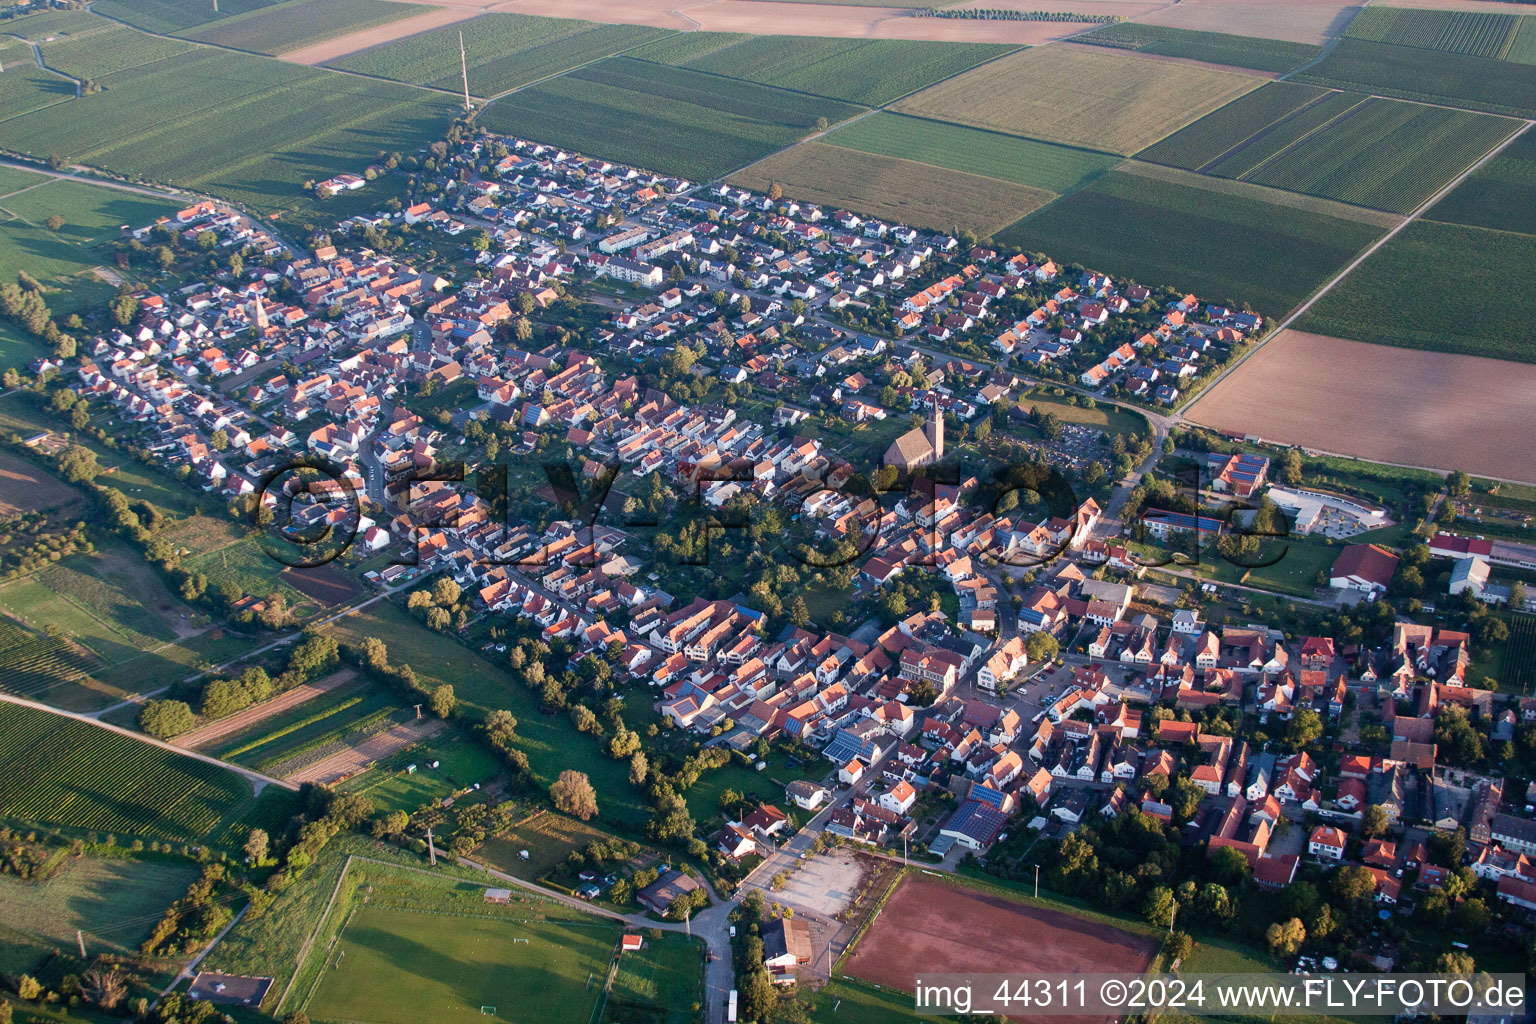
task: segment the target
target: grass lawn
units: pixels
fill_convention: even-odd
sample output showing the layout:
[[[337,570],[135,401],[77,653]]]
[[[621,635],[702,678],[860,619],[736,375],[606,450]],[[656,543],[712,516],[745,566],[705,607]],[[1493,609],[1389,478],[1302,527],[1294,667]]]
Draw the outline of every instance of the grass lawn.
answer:
[[[486,842],[477,853],[478,857],[517,877],[536,881],[561,864],[570,853],[582,849],[593,842],[607,839],[608,835],[592,825],[545,809],[515,826],[507,832]],[[526,861],[519,856],[523,849],[530,853]]]
[[[837,977],[812,993],[812,1019],[818,1024],[886,1024],[898,1020],[911,1020],[939,1022],[950,1018],[915,1017],[911,995],[877,987],[869,983],[846,977]]]
[[[446,635],[431,632],[393,604],[381,601],[324,628],[343,642],[360,643],[367,637],[384,637],[392,664],[410,664],[423,684],[429,687],[451,682],[459,702],[483,714],[495,709],[509,709],[518,721],[517,746],[524,751],[539,785],[548,786],[565,767],[587,772],[597,792],[601,820],[636,829],[649,817],[641,794],[628,780],[628,763],[614,760],[601,750],[599,740],[578,732],[566,714],[545,715],[539,708],[539,698],[500,667]]]
[[[1048,412],[1055,414],[1061,421],[1097,428],[1108,434],[1148,434],[1151,430],[1149,423],[1141,413],[1104,403],[1096,403],[1095,408],[1090,409],[1081,404],[1070,403],[1066,398],[1049,395],[1037,390],[1026,394],[1019,399],[1020,406],[1027,409],[1033,407],[1043,413]]]
[[[809,764],[802,762],[794,766],[789,765],[787,756],[774,750],[766,759],[768,767],[760,772],[734,758],[726,766],[702,776],[685,794],[690,812],[698,823],[723,816],[719,805],[720,796],[727,788],[742,793],[748,800],[777,805],[783,810],[787,799],[784,790],[788,783],[801,779],[821,780],[830,770],[830,763],[820,758]]]
[[[473,916],[367,905],[354,910],[327,962],[333,966],[324,971],[306,1009],[312,1018],[324,1020],[365,1020],[379,1024],[429,1024],[483,1021],[488,1013],[517,1020],[589,1021],[603,993],[603,982],[621,930],[609,920],[593,918],[581,921],[518,920],[499,915]]]
[[[63,947],[74,948],[77,928],[83,931],[88,953],[94,956],[104,952],[132,956],[169,904],[182,896],[201,871],[196,865],[186,861],[72,858],[54,875],[41,883],[22,881],[10,875],[0,875],[0,926],[23,932]]]
[[[177,208],[169,202],[75,181],[54,180],[0,200],[5,219],[0,220],[0,279],[13,280],[19,271],[25,271],[47,286],[71,286],[74,277],[107,261],[100,244],[117,236],[117,228],[124,224],[143,225]],[[65,223],[56,232],[45,227],[49,216],[60,215]],[[51,305],[72,308],[66,298],[51,299]]]
[[[646,934],[641,951],[623,954],[601,1017],[602,1024],[691,1024],[696,1018],[692,1005],[702,1004],[703,940],[674,932],[662,932],[656,935]]]

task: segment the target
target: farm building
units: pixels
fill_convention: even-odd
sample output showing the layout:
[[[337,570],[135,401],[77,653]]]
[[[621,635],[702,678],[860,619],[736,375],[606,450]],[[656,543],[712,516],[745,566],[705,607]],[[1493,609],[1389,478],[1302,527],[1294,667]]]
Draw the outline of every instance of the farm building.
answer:
[[[804,919],[794,918],[786,920],[777,920],[763,926],[762,937],[766,967],[777,984],[789,984],[794,982],[794,968],[811,962],[812,948],[809,925]]]

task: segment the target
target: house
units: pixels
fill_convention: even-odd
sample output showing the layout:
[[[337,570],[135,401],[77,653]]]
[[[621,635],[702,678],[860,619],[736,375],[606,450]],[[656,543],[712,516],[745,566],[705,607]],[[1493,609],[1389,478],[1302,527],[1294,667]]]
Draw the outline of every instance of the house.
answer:
[[[652,884],[639,891],[636,895],[641,904],[658,915],[665,915],[673,898],[700,888],[700,883],[680,870],[673,869],[665,872]]]
[[[1338,828],[1326,826],[1319,826],[1314,829],[1309,838],[1308,849],[1311,854],[1325,860],[1342,861],[1347,843],[1346,835]]]
[[[1335,589],[1350,589],[1373,595],[1385,591],[1394,576],[1400,559],[1386,549],[1374,544],[1353,544],[1345,547],[1335,561],[1330,572],[1330,586]]]
[[[797,806],[806,810],[816,810],[829,796],[828,790],[820,784],[806,780],[797,780],[788,784],[786,791],[788,797]]]
[[[764,965],[776,984],[792,984],[795,980],[794,971],[796,967],[810,964],[812,957],[812,946],[808,921],[803,918],[776,919],[763,925],[761,935],[764,953]]]
[[[977,800],[967,800],[954,813],[940,830],[941,836],[949,836],[956,843],[974,852],[982,852],[997,840],[1006,824],[1007,817],[995,807]]]
[[[911,808],[917,798],[917,793],[911,783],[903,779],[889,790],[881,795],[878,802],[880,806],[897,814],[905,815]]]

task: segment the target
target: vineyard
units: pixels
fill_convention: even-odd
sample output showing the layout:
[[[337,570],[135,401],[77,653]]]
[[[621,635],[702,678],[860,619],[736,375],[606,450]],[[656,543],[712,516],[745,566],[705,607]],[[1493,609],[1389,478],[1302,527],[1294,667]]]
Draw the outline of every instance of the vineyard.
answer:
[[[1367,100],[1359,93],[1333,92],[1320,101],[1305,108],[1236,148],[1216,163],[1205,168],[1207,172],[1221,177],[1242,178],[1320,129],[1341,123]]]
[[[1529,117],[1536,114],[1536,76],[1523,64],[1346,37],[1340,39],[1317,64],[1297,74],[1293,80],[1408,99],[1447,104],[1501,114]]]
[[[260,53],[280,53],[310,43],[374,27],[430,11],[430,7],[405,3],[387,3],[382,0],[302,0],[259,9],[223,19],[185,32],[187,38]]]
[[[1529,130],[1476,171],[1427,213],[1436,220],[1536,235],[1536,133]]]
[[[1500,681],[1501,688],[1507,691],[1529,694],[1536,681],[1536,615],[1512,613],[1509,618],[1510,633],[1504,653],[1505,677]]]
[[[1385,7],[1366,7],[1345,31],[1347,36],[1368,41],[1435,50],[1497,60],[1507,59],[1516,38],[1527,19],[1515,14],[1414,10]]]
[[[42,44],[40,48],[48,67],[81,79],[97,79],[110,74],[162,60],[192,49],[192,44],[150,35],[98,18],[99,27],[86,34],[72,35]]]
[[[94,726],[50,713],[10,704],[0,704],[0,816],[23,822],[179,842],[228,842],[240,833],[242,817],[263,825],[286,814],[293,795],[276,790],[259,802],[251,795],[251,784],[224,768],[194,760]]]
[[[8,618],[0,618],[0,690],[22,696],[34,695],[63,680],[87,671],[97,664],[96,659],[62,635],[54,636],[33,633]]]
[[[174,34],[195,26],[230,18],[252,11],[274,6],[279,0],[221,0],[221,6],[216,9],[210,4],[189,3],[184,0],[101,0],[92,7],[98,13],[121,20],[146,31],[163,34]]]
[[[1344,121],[1324,128],[1247,176],[1245,180],[1398,213],[1410,212],[1515,130],[1518,123],[1484,115],[1388,100],[1370,101]]]
[[[1077,42],[1136,51],[1151,55],[1192,59],[1270,72],[1285,72],[1314,58],[1321,48],[1311,44],[1126,22],[1119,22],[1072,39]]]
[[[1245,95],[1138,154],[1138,159],[1198,171],[1248,140],[1326,95],[1326,91],[1315,87],[1273,82]]]

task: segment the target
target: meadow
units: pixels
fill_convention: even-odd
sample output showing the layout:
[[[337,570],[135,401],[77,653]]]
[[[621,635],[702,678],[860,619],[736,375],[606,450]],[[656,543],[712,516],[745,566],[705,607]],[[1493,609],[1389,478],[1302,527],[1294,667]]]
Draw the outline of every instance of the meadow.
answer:
[[[692,1009],[694,1003],[704,1003],[702,988],[703,940],[674,932],[646,933],[641,951],[623,953],[600,1019],[601,1024],[690,1024],[698,1018]]]
[[[381,150],[412,151],[438,137],[456,111],[451,97],[202,46],[175,56],[103,77],[103,91],[0,122],[0,146],[27,154],[52,155],[93,164],[122,174],[207,190],[264,208],[291,207],[302,200],[301,184],[349,168],[358,170]]]
[[[507,831],[486,841],[476,853],[477,857],[517,877],[536,881],[562,864],[570,853],[579,851],[594,842],[603,841],[609,838],[604,832],[584,822],[547,810],[541,810],[532,817],[519,823]],[[526,861],[519,856],[524,849],[530,853]]]
[[[997,237],[1001,244],[1081,263],[1107,273],[1194,292],[1206,300],[1253,308],[1272,317],[1289,311],[1382,232],[1380,227],[1298,204],[1266,201],[1262,190],[1246,189],[1231,192],[1205,187],[1199,177],[1170,171],[1165,179],[1117,170],[1013,225]]]
[[[1296,76],[1294,80],[1414,100],[1444,104],[1494,113],[1527,117],[1536,116],[1536,78],[1526,65],[1448,52],[1343,37],[1317,64]]]
[[[194,0],[100,0],[92,6],[94,11],[126,22],[145,31],[163,34],[175,34],[197,26],[230,18],[253,11],[275,6],[278,0],[222,0],[216,12],[211,5]]]
[[[854,121],[819,140],[846,149],[916,161],[960,172],[994,178],[1059,194],[1074,190],[1121,162],[1116,158],[1099,152],[1047,143],[989,131],[880,111]]]
[[[1114,153],[1133,154],[1262,84],[1261,79],[1236,73],[1077,48],[1052,46],[1029,49],[995,61],[900,101],[895,111]]]
[[[1328,93],[1325,89],[1282,82],[1272,82],[1229,103],[1138,154],[1138,159],[1191,170],[1200,170],[1250,139],[1314,103]]]
[[[1364,9],[1349,25],[1345,34],[1352,38],[1501,60],[1507,59],[1523,24],[1531,20],[1520,15],[1469,11],[1440,11],[1394,8],[1389,6],[1372,6]]]
[[[0,875],[0,925],[44,940],[62,949],[74,946],[78,928],[92,956],[107,953],[123,956],[137,956],[138,949],[168,905],[182,896],[200,873],[198,866],[186,861],[81,858],[71,858],[58,872],[42,882],[25,882],[8,875]]]
[[[1371,100],[1342,121],[1327,126],[1245,177],[1248,181],[1404,214],[1414,209],[1519,127],[1519,123],[1505,118],[1390,100]]]
[[[1536,242],[1531,235],[1428,221],[1415,221],[1362,264],[1306,314],[1299,329],[1380,344],[1536,362],[1536,262],[1529,257]]]
[[[1536,235],[1536,134],[1528,130],[1472,174],[1425,214],[1434,220]]]
[[[634,57],[877,107],[1018,48],[1010,45],[933,42],[917,40],[823,38],[807,36],[742,36],[735,34],[694,33],[648,45],[632,53]]]
[[[763,193],[777,183],[787,196],[831,207],[846,207],[882,219],[948,232],[966,228],[984,238],[1056,198],[1050,191],[910,160],[847,149],[817,141],[809,141],[754,164],[730,178],[731,183]]]
[[[270,787],[257,799],[249,782],[226,769],[176,754],[97,727],[35,709],[0,703],[0,816],[41,825],[112,833],[120,836],[229,846],[240,841],[249,826],[274,827],[287,818],[297,798],[290,792]]]
[[[604,25],[573,19],[548,18],[495,12],[475,20],[473,27],[464,33],[470,89],[475,96],[492,97],[667,35],[665,30],[639,26]],[[331,62],[333,67],[394,80],[456,91],[462,87],[459,41],[461,26],[451,26],[410,37]]]
[[[1321,48],[1311,44],[1125,22],[1120,22],[1074,37],[1073,42],[1125,49],[1153,55],[1197,60],[1270,72],[1286,72],[1314,58]]]
[[[41,44],[40,49],[49,68],[77,78],[94,80],[116,72],[166,59],[191,49],[191,44],[172,39],[146,34],[135,29],[116,24],[104,18],[95,18],[99,25],[87,33],[67,36]]]
[[[538,140],[696,181],[715,178],[779,150],[814,130],[819,117],[834,125],[860,112],[860,108],[842,102],[618,56],[518,92],[515,100],[492,104],[480,116],[480,123],[495,131]]]
[[[385,2],[381,0],[289,0],[289,2],[259,8],[188,29],[182,33],[186,38],[258,53],[277,54],[315,42],[376,27],[433,10],[425,5]]]

